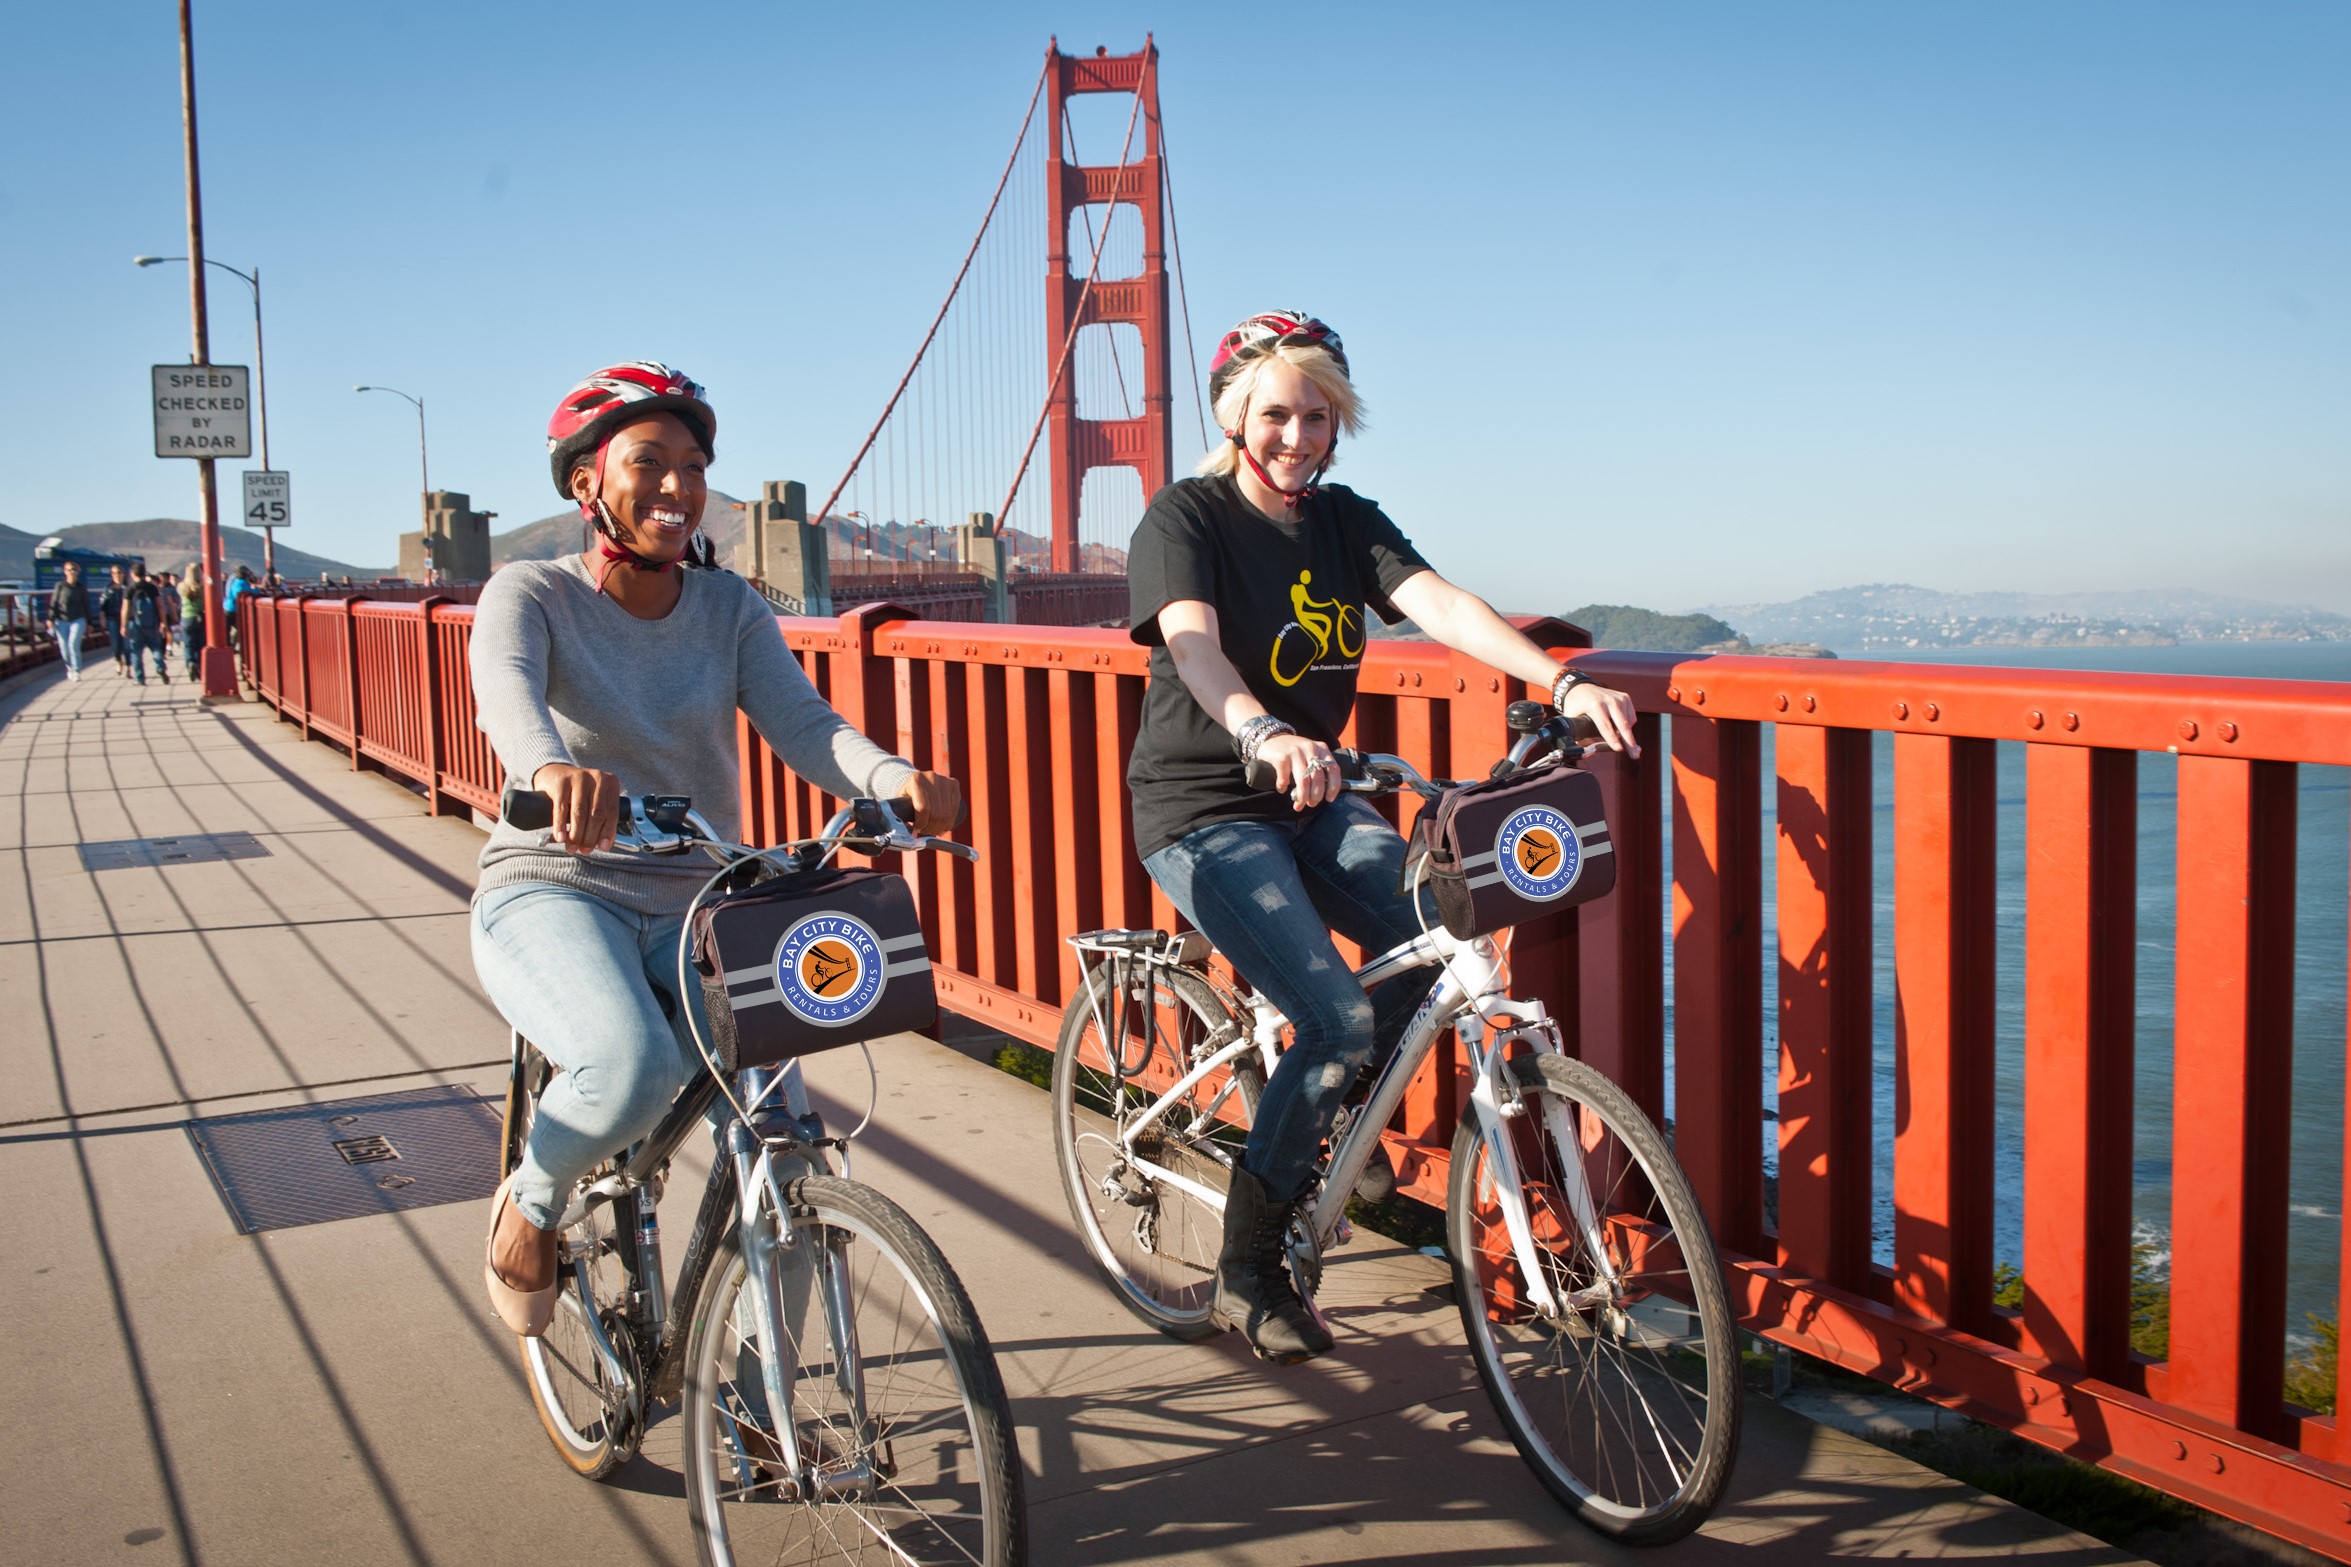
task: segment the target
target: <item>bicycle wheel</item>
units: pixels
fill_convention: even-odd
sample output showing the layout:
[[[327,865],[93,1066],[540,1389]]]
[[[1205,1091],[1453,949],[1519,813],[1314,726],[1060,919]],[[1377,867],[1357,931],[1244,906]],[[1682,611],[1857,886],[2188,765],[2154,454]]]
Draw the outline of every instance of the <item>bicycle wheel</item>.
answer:
[[[1557,1498],[1592,1528],[1633,1544],[1661,1544],[1683,1537],[1703,1523],[1719,1500],[1736,1449],[1741,1411],[1740,1361],[1719,1260],[1698,1204],[1662,1136],[1619,1087],[1583,1062],[1540,1054],[1511,1063],[1524,1113],[1507,1120],[1543,1277],[1561,1310],[1546,1317],[1531,1303],[1502,1215],[1474,1110],[1465,1113],[1454,1141],[1448,1208],[1448,1239],[1462,1319],[1481,1379],[1522,1457]],[[1591,1196],[1607,1270],[1600,1268],[1571,1196],[1579,1176]]]
[[[793,1237],[777,1269],[784,1343],[769,1343],[738,1237],[731,1229],[717,1250],[688,1335],[681,1436],[687,1494],[697,1547],[704,1563],[948,1563],[1011,1567],[1026,1557],[1025,1509],[1011,1418],[991,1348],[965,1292],[937,1248],[904,1211],[874,1190],[834,1177],[812,1175],[789,1184]],[[772,1419],[764,1380],[772,1356],[792,1387],[788,1423]],[[793,1441],[811,1481],[796,1493],[781,1443]]]
[[[595,1205],[581,1222],[559,1236],[558,1265],[563,1282],[557,1309],[544,1337],[520,1339],[530,1393],[550,1440],[567,1466],[587,1478],[602,1478],[627,1461],[636,1445],[635,1386],[640,1380],[634,1342],[617,1308],[628,1287],[618,1249],[634,1226],[623,1224],[618,1203]],[[555,1072],[552,1064],[527,1042],[521,1043],[504,1114],[501,1179],[518,1163],[538,1099]],[[599,1344],[621,1368],[616,1377]]]
[[[1159,1118],[1133,1134],[1127,1129],[1198,1060],[1212,1054],[1246,1028],[1202,977],[1164,964],[1135,966],[1123,996],[1113,996],[1111,965],[1094,968],[1086,993],[1068,1004],[1057,1046],[1052,1086],[1057,1154],[1072,1215],[1089,1249],[1125,1306],[1160,1331],[1194,1341],[1217,1332],[1208,1317],[1223,1229],[1222,1202],[1263,1086],[1261,1067],[1252,1056],[1196,1086]]]

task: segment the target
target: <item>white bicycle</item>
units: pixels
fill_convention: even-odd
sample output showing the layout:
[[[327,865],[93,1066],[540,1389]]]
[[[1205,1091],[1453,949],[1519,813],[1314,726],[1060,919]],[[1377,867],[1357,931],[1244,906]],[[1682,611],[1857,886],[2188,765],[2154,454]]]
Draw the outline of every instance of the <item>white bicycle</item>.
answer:
[[[1342,1112],[1287,1250],[1300,1295],[1312,1301],[1326,1249],[1352,1236],[1344,1211],[1413,1075],[1447,1029],[1457,1030],[1471,1068],[1471,1088],[1454,1137],[1445,1231],[1462,1322],[1483,1384],[1519,1452],[1546,1488],[1589,1526],[1633,1544],[1662,1544],[1688,1535],[1712,1513],[1729,1474],[1741,1420],[1740,1358],[1719,1259],[1699,1206],[1664,1137],[1616,1083],[1567,1053],[1541,1002],[1507,993],[1507,932],[1461,941],[1439,927],[1369,960],[1355,974],[1366,989],[1420,967],[1442,971],[1378,1078]],[[1086,972],[1082,993],[1066,1010],[1052,1078],[1057,1152],[1069,1205],[1092,1254],[1125,1305],[1157,1329],[1182,1339],[1208,1338],[1226,1189],[1260,1093],[1278,1061],[1287,1021],[1263,994],[1225,986],[1209,970],[1210,945],[1199,932],[1102,930],[1071,938]],[[1515,767],[1552,753],[1571,764],[1584,750],[1566,721],[1524,702],[1510,710]],[[1444,792],[1400,757],[1338,752],[1352,792]]]

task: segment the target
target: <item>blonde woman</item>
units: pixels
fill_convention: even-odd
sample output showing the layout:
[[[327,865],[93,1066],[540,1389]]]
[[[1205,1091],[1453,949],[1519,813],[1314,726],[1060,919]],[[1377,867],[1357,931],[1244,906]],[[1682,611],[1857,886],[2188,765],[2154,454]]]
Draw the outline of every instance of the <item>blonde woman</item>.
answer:
[[[1355,984],[1325,925],[1376,952],[1419,934],[1423,917],[1397,889],[1405,844],[1364,799],[1343,794],[1331,751],[1353,710],[1368,606],[1512,676],[1549,688],[1560,711],[1590,717],[1612,749],[1634,749],[1632,701],[1559,666],[1483,601],[1438,574],[1376,503],[1323,479],[1365,420],[1340,336],[1303,311],[1253,315],[1224,337],[1211,363],[1210,400],[1224,439],[1201,461],[1199,475],[1168,486],[1152,500],[1130,548],[1131,636],[1151,649],[1151,681],[1129,770],[1139,851],[1151,876],[1184,914],[1294,1022],[1294,1041],[1267,1085],[1229,1193],[1212,1316],[1268,1359],[1288,1364],[1326,1352],[1333,1342],[1318,1313],[1298,1296],[1282,1258],[1282,1238],[1343,1099],[1376,1050],[1390,1050],[1434,977],[1424,970],[1391,982],[1369,997]],[[1272,764],[1276,788],[1251,789],[1243,772],[1252,759]]]

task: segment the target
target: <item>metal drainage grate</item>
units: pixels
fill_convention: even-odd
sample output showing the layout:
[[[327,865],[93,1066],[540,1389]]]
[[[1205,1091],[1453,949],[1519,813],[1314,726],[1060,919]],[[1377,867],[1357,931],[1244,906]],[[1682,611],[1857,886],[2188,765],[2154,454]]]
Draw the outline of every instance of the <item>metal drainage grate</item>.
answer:
[[[431,1087],[411,1091],[188,1121],[185,1128],[240,1233],[252,1233],[461,1201],[486,1199],[497,1187],[500,1108],[466,1087]]]
[[[83,843],[77,846],[84,869],[93,872],[114,869],[225,861],[269,856],[270,851],[249,832],[238,832]]]

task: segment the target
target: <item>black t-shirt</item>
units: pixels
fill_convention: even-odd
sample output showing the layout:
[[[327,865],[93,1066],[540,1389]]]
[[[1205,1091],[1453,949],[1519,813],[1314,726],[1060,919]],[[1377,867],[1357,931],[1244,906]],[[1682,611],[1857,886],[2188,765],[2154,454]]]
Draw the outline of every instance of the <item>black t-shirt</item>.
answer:
[[[151,628],[158,624],[160,619],[158,586],[151,580],[135,581],[128,591],[129,619],[133,627]]]
[[[1153,650],[1139,733],[1128,767],[1139,853],[1146,856],[1209,824],[1237,820],[1285,820],[1292,814],[1287,796],[1248,787],[1225,727],[1203,709],[1184,684],[1164,643],[1155,617],[1171,601],[1202,600],[1217,611],[1221,648],[1258,700],[1303,735],[1334,744],[1350,718],[1366,636],[1366,604],[1391,622],[1402,618],[1387,595],[1428,565],[1377,504],[1341,486],[1326,486],[1300,506],[1298,521],[1271,522],[1243,499],[1230,476],[1179,480],[1155,496],[1129,547],[1130,636]]]

